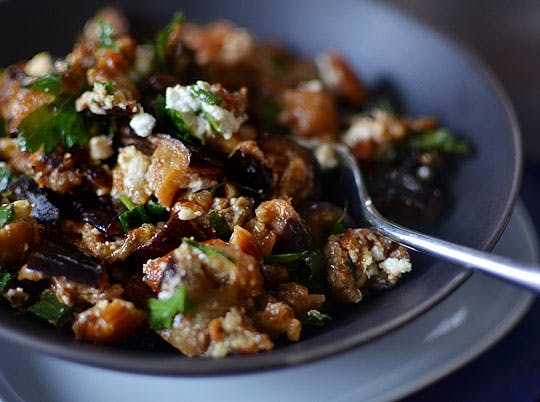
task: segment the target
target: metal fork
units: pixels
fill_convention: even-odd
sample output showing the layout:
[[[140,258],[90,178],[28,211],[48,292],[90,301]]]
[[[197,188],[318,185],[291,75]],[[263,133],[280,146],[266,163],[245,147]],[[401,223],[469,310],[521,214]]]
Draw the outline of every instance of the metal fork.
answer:
[[[339,156],[342,162],[350,171],[359,197],[361,213],[364,219],[379,230],[383,234],[401,244],[413,250],[422,252],[468,268],[479,270],[510,282],[540,293],[540,265],[524,263],[439,239],[404,227],[392,222],[379,213],[375,207],[364,183],[363,177],[356,160],[345,146],[338,144],[331,144],[332,148]],[[303,145],[312,149],[321,143],[316,140],[298,141]]]

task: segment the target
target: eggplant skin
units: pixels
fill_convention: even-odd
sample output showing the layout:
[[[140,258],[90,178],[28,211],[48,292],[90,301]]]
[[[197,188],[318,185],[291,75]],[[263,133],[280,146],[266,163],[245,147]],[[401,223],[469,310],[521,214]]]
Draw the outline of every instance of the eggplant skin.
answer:
[[[98,286],[104,272],[103,268],[99,260],[82,252],[80,249],[73,245],[66,243],[61,244],[46,240],[31,253],[27,261],[28,270],[29,269],[41,272],[47,276],[62,276],[69,280],[94,286]]]
[[[273,173],[269,166],[262,160],[258,158],[253,154],[241,149],[237,149],[229,158],[229,167],[233,176],[237,182],[248,187],[266,192],[272,187],[273,181]]]
[[[33,217],[41,223],[53,223],[58,222],[60,214],[59,209],[50,201],[45,192],[41,190],[34,180],[25,175],[21,175],[11,182],[8,188],[8,191],[12,192],[16,199],[22,200],[27,199],[32,205],[32,211],[31,216]]]

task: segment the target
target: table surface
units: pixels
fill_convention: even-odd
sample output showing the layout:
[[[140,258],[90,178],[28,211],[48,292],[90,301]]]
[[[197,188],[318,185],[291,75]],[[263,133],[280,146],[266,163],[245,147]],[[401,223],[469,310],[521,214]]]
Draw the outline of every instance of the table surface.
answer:
[[[473,50],[493,69],[507,91],[514,105],[523,134],[525,161],[521,195],[538,231],[540,227],[540,110],[539,106],[540,90],[540,0],[517,0],[510,2],[499,0],[455,0],[451,2],[432,0],[384,0],[384,2],[399,8],[449,35]],[[408,402],[437,401],[444,395],[444,401],[510,401],[515,402],[540,400],[540,314],[540,299],[538,299],[524,318],[506,337],[486,353],[455,373],[404,400]]]

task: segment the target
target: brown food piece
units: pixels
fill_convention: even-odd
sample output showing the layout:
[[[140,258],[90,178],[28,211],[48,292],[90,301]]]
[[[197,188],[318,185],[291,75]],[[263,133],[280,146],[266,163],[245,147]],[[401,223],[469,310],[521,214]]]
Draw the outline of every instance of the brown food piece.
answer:
[[[284,93],[282,99],[283,110],[280,116],[280,121],[289,128],[294,135],[305,138],[315,137],[322,140],[333,142],[337,140],[338,128],[338,120],[337,107],[335,101],[329,93],[322,89],[318,90],[314,90],[306,85],[301,85],[295,89],[287,89]]]
[[[333,296],[340,301],[357,303],[362,300],[362,291],[363,287],[380,289],[392,287],[397,281],[401,273],[411,269],[408,252],[404,247],[386,238],[374,229],[347,229],[343,234],[330,236],[324,250],[327,258],[327,264],[328,280]],[[400,269],[392,269],[393,265]]]
[[[252,317],[255,327],[268,334],[273,339],[277,339],[280,335],[285,334],[290,341],[298,341],[300,338],[302,327],[301,322],[297,319],[295,317],[293,309],[288,304],[281,302],[269,297],[263,305],[263,309],[254,313]]]
[[[219,169],[201,160],[185,145],[180,141],[165,135],[159,135],[152,138],[152,142],[156,145],[156,149],[152,157],[152,161],[147,174],[147,179],[150,187],[156,196],[160,204],[166,207],[171,206],[178,191],[182,189],[187,189],[199,182],[197,190],[204,188],[209,188],[218,183],[216,179]],[[197,161],[197,166],[194,166]]]
[[[304,317],[310,309],[319,309],[321,305],[325,302],[326,298],[324,294],[309,294],[308,288],[295,282],[290,282],[288,283],[283,283],[278,286],[277,293],[278,299],[286,303],[292,307],[297,317]]]
[[[100,300],[92,307],[77,315],[72,327],[77,339],[99,343],[109,343],[121,341],[138,329],[144,322],[146,317],[146,313],[136,308],[133,303],[117,298],[110,300]]]
[[[314,247],[318,249],[322,248],[325,244],[327,240],[331,230],[338,221],[343,216],[343,210],[330,203],[322,201],[317,201],[308,206],[303,212],[302,215],[307,226],[310,232]]]
[[[206,356],[217,358],[236,353],[241,354],[253,354],[262,351],[267,351],[273,349],[273,344],[268,335],[255,330],[249,320],[241,309],[233,307],[222,317],[212,320],[209,325],[210,344],[206,352]]]
[[[310,235],[301,218],[294,208],[288,201],[280,199],[275,199],[261,203],[255,212],[256,216],[256,222],[251,222],[252,228],[251,232],[261,245],[261,248],[266,251],[268,247],[266,245],[268,239],[275,239],[271,251],[275,254],[301,252],[309,248],[310,244]]]
[[[260,273],[259,262],[254,257],[245,253],[235,246],[219,240],[213,240],[203,243],[204,247],[210,247],[216,252],[206,253],[193,246],[184,243],[172,253],[169,261],[161,260],[156,264],[148,263],[147,273],[151,269],[153,273],[164,270],[160,283],[160,291],[169,294],[175,291],[181,282],[184,286],[194,308],[183,314],[176,315],[171,329],[158,332],[162,337],[183,353],[190,356],[204,355],[208,349],[210,340],[208,330],[208,326],[212,320],[222,317],[233,307],[239,308],[250,305],[252,298],[261,294],[263,285],[263,279]]]
[[[316,62],[320,76],[325,86],[334,94],[345,101],[352,106],[361,106],[365,101],[367,94],[367,90],[365,86],[339,53],[332,51],[328,51],[321,54],[316,58]]]
[[[48,104],[54,100],[53,96],[37,89],[31,89],[21,88],[21,83],[22,79],[25,75],[23,69],[23,63],[8,67],[4,73],[0,75],[0,117],[4,119],[7,123],[7,128],[8,132],[14,132],[22,120],[33,111],[40,107]]]
[[[270,192],[271,196],[283,198],[287,197],[291,198],[294,205],[298,205],[313,195],[317,192],[316,178],[320,168],[316,159],[310,151],[291,140],[281,136],[271,135],[266,135],[261,138],[259,146],[264,153],[266,161],[272,170],[274,175],[274,184]]]
[[[13,205],[14,218],[12,222],[0,228],[0,266],[12,266],[22,262],[31,250],[41,242],[42,226],[37,223],[35,219],[30,216],[32,209],[28,201],[16,201]]]
[[[57,299],[64,304],[71,306],[76,303],[80,303],[87,302],[87,303],[94,304],[101,300],[109,300],[113,298],[118,298],[122,296],[124,290],[120,284],[116,284],[110,285],[104,276],[100,284],[96,287],[86,284],[68,280],[64,277],[55,276],[51,278],[52,289]]]

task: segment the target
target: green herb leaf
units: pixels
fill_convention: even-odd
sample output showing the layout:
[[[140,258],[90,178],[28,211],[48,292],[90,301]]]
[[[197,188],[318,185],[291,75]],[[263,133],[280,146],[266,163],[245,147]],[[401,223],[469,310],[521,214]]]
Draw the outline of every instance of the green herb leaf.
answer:
[[[348,203],[346,200],[345,203],[342,214],[341,215],[338,219],[333,226],[331,230],[331,234],[340,234],[344,232],[345,230],[344,220],[347,214],[348,208]]]
[[[164,129],[170,132],[170,135],[179,139],[186,144],[192,147],[197,148],[201,146],[201,141],[191,133],[184,120],[180,112],[175,110],[166,108],[166,101],[164,96],[158,95],[155,102],[155,116]]]
[[[9,272],[1,271],[0,272],[0,296],[3,292],[5,287],[11,278],[11,274]]]
[[[448,130],[444,128],[439,128],[433,130],[425,131],[410,137],[408,144],[410,148],[423,151],[434,150],[439,150],[446,153],[467,154],[470,152],[468,144],[458,139]]]
[[[51,104],[42,106],[37,109],[25,117],[17,128],[20,134],[18,139],[21,150],[26,151],[37,152],[42,146],[45,153],[53,151],[58,144],[63,144],[67,149],[77,145],[84,146],[88,141],[90,136],[87,125],[82,116],[76,111],[74,102],[76,97],[69,95],[60,95]]]
[[[141,226],[145,223],[150,223],[150,220],[147,214],[143,205],[136,205],[133,209],[123,212],[118,218],[120,222],[122,227],[126,233],[133,229],[137,228]]]
[[[124,194],[120,194],[119,198],[121,202],[124,206],[126,208],[129,210],[133,210],[137,205],[131,199],[131,198]]]
[[[328,315],[317,310],[313,309],[308,311],[306,316],[302,321],[303,324],[306,325],[321,327],[326,325],[328,322],[332,320],[332,318]]]
[[[159,67],[163,70],[168,71],[169,67],[166,58],[166,48],[170,38],[173,29],[178,25],[182,25],[184,22],[184,14],[181,12],[177,12],[173,17],[173,19],[169,22],[165,28],[156,35],[156,43],[155,47],[156,55]]]
[[[214,117],[205,111],[200,112],[205,119],[209,123],[213,130],[221,134],[224,134],[224,132],[220,125]]]
[[[210,224],[214,229],[216,233],[217,237],[223,240],[226,240],[230,238],[232,232],[227,222],[223,217],[213,210],[209,215],[209,220]]]
[[[235,264],[235,260],[228,254],[222,251],[200,243],[196,241],[189,238],[183,238],[182,241],[190,246],[195,248],[197,249],[206,255],[210,256],[213,255],[217,255],[222,257]]]
[[[168,220],[169,216],[169,211],[164,207],[158,204],[151,201],[150,200],[146,206],[145,206],[147,213],[152,221],[153,222],[159,222]]]
[[[190,307],[190,302],[184,284],[180,284],[178,288],[170,298],[164,300],[153,298],[148,298],[147,305],[149,312],[148,321],[151,328],[157,331],[171,328],[174,316],[179,313],[183,313],[189,311]]]
[[[6,191],[10,183],[14,176],[13,175],[8,169],[2,166],[0,166],[0,193]]]
[[[193,84],[190,88],[191,93],[201,101],[210,105],[221,105],[222,101],[222,99],[217,95],[207,90],[198,87],[194,85]]]
[[[14,211],[13,204],[8,204],[0,206],[0,229],[4,227],[6,225],[12,222],[14,218]]]
[[[60,73],[54,71],[47,75],[21,87],[26,88],[30,88],[37,89],[50,94],[54,96],[58,96],[61,90],[62,86],[62,77]]]
[[[275,254],[263,257],[263,262],[270,264],[285,264],[300,261],[306,256],[308,252],[304,250],[304,252],[295,253]]]
[[[116,50],[116,46],[114,40],[115,30],[113,26],[108,22],[103,19],[100,19],[97,21],[98,25],[98,43],[100,48],[110,48]]]
[[[325,293],[328,286],[327,277],[326,262],[326,258],[323,252],[317,250],[308,252],[304,257],[304,263],[309,270],[309,274],[308,279],[305,284],[308,288],[311,293]]]
[[[68,314],[72,312],[72,307],[65,305],[59,301],[53,293],[51,293],[45,297],[40,301],[28,308],[28,312],[29,311],[44,320],[53,323],[55,323],[63,317]]]

